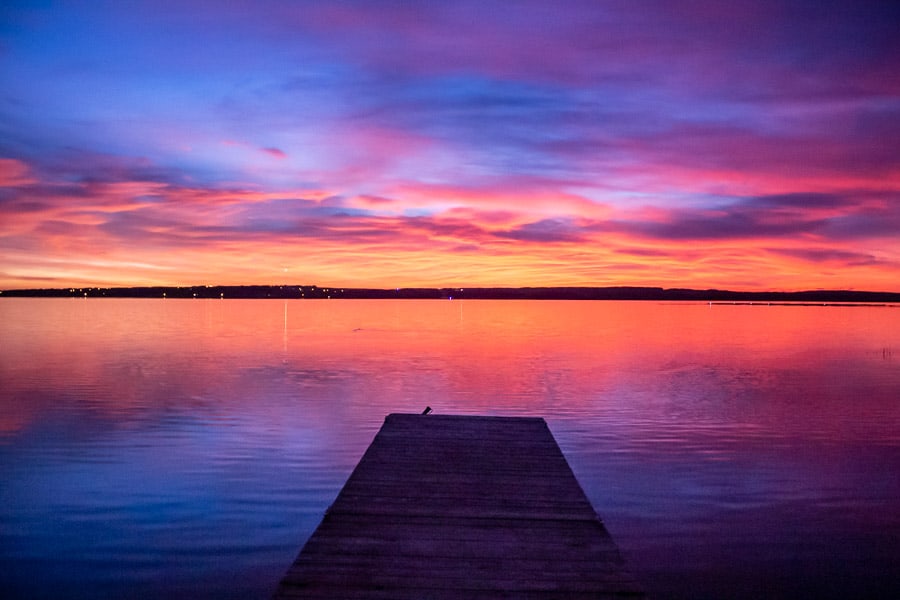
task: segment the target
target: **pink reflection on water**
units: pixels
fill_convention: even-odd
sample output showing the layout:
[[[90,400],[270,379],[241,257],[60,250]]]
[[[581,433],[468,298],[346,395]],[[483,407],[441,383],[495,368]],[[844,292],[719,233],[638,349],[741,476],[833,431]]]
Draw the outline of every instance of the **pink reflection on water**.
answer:
[[[900,529],[900,406],[900,309],[595,302],[479,301],[1,300],[0,399],[0,449],[7,487],[5,520],[24,533],[6,545],[28,557],[65,545],[73,555],[100,557],[122,552],[140,561],[186,552],[166,532],[166,522],[196,529],[197,558],[239,572],[266,564],[274,582],[316,523],[388,412],[420,412],[427,404],[440,413],[544,415],[588,494],[638,574],[659,597],[751,597],[768,592],[800,593],[784,581],[824,564],[834,577],[807,589],[822,593],[828,585],[851,594],[891,584],[891,559],[900,549],[884,536]],[[97,514],[104,515],[120,542],[94,530]],[[113,561],[132,584],[150,575]],[[83,546],[85,526],[106,550]],[[182,573],[166,559],[152,575]],[[11,549],[4,560],[18,573],[22,567]],[[222,544],[246,549],[233,557]],[[845,548],[865,558],[853,563]]]
[[[449,412],[571,413],[604,411],[637,421],[663,412],[683,424],[705,422],[766,428],[769,433],[866,438],[897,442],[892,425],[900,348],[900,312],[893,308],[667,305],[651,303],[432,301],[286,301],[56,300],[3,299],[2,371],[6,399],[38,390],[51,391],[55,401],[76,396],[89,401],[93,409],[121,415],[188,402],[222,413],[239,408],[263,415],[281,408],[252,400],[262,394],[294,394],[305,401],[306,418],[332,419],[342,410],[365,410],[373,415],[431,405]],[[27,402],[6,403],[0,427],[11,433],[31,422],[50,399],[37,397]]]

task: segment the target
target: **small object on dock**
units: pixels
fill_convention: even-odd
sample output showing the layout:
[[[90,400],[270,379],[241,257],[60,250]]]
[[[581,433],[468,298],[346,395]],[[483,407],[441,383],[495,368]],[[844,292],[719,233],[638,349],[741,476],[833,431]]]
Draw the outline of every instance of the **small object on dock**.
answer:
[[[642,589],[627,571],[619,551],[582,490],[544,420],[539,418],[391,414],[278,587],[274,598],[439,598],[554,597],[577,598],[645,598]]]
[[[423,410],[422,415],[428,415],[432,410],[430,406],[425,406],[427,407]]]

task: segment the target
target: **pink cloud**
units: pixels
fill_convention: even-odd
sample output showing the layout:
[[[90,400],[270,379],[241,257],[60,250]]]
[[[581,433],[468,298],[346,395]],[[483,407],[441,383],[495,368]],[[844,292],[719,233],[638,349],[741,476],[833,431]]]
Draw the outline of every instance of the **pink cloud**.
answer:
[[[842,287],[843,271],[820,274],[809,266],[826,264],[853,270],[855,286],[886,288],[900,261],[900,248],[896,242],[867,247],[858,242],[888,231],[898,217],[886,196],[792,195],[750,197],[717,207],[688,209],[648,205],[634,210],[596,205],[577,195],[555,194],[545,189],[485,189],[445,186],[408,186],[400,197],[352,197],[350,205],[368,209],[359,214],[342,212],[343,203],[332,203],[333,191],[313,190],[282,193],[235,188],[221,190],[139,181],[84,182],[73,205],[73,185],[33,184],[3,204],[5,228],[0,240],[7,281],[27,281],[16,277],[46,277],[61,284],[219,283],[270,283],[284,264],[294,265],[312,281],[344,285],[523,285],[588,285],[613,284],[729,287],[729,282],[754,281],[767,288]],[[395,211],[395,202],[408,209],[415,206],[437,208],[430,215],[407,216]],[[443,208],[438,202],[454,200]]]
[[[0,187],[12,187],[26,185],[36,182],[30,175],[30,170],[27,164],[21,160],[10,158],[0,158]]]

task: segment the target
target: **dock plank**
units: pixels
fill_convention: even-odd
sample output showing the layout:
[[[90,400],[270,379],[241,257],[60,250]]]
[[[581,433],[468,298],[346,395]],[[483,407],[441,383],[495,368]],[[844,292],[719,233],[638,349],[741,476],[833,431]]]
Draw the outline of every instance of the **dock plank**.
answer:
[[[641,588],[626,569],[620,553],[581,488],[543,419],[539,418],[393,414],[389,416],[321,522],[279,584],[275,598],[447,598],[643,598]]]

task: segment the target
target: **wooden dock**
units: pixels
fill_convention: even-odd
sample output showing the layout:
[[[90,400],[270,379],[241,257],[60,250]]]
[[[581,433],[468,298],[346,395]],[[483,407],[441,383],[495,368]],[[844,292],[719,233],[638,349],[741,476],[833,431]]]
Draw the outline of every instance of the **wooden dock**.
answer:
[[[543,419],[525,418],[391,414],[277,589],[275,598],[433,598],[643,598],[643,591],[625,569],[620,553],[585,495]]]

